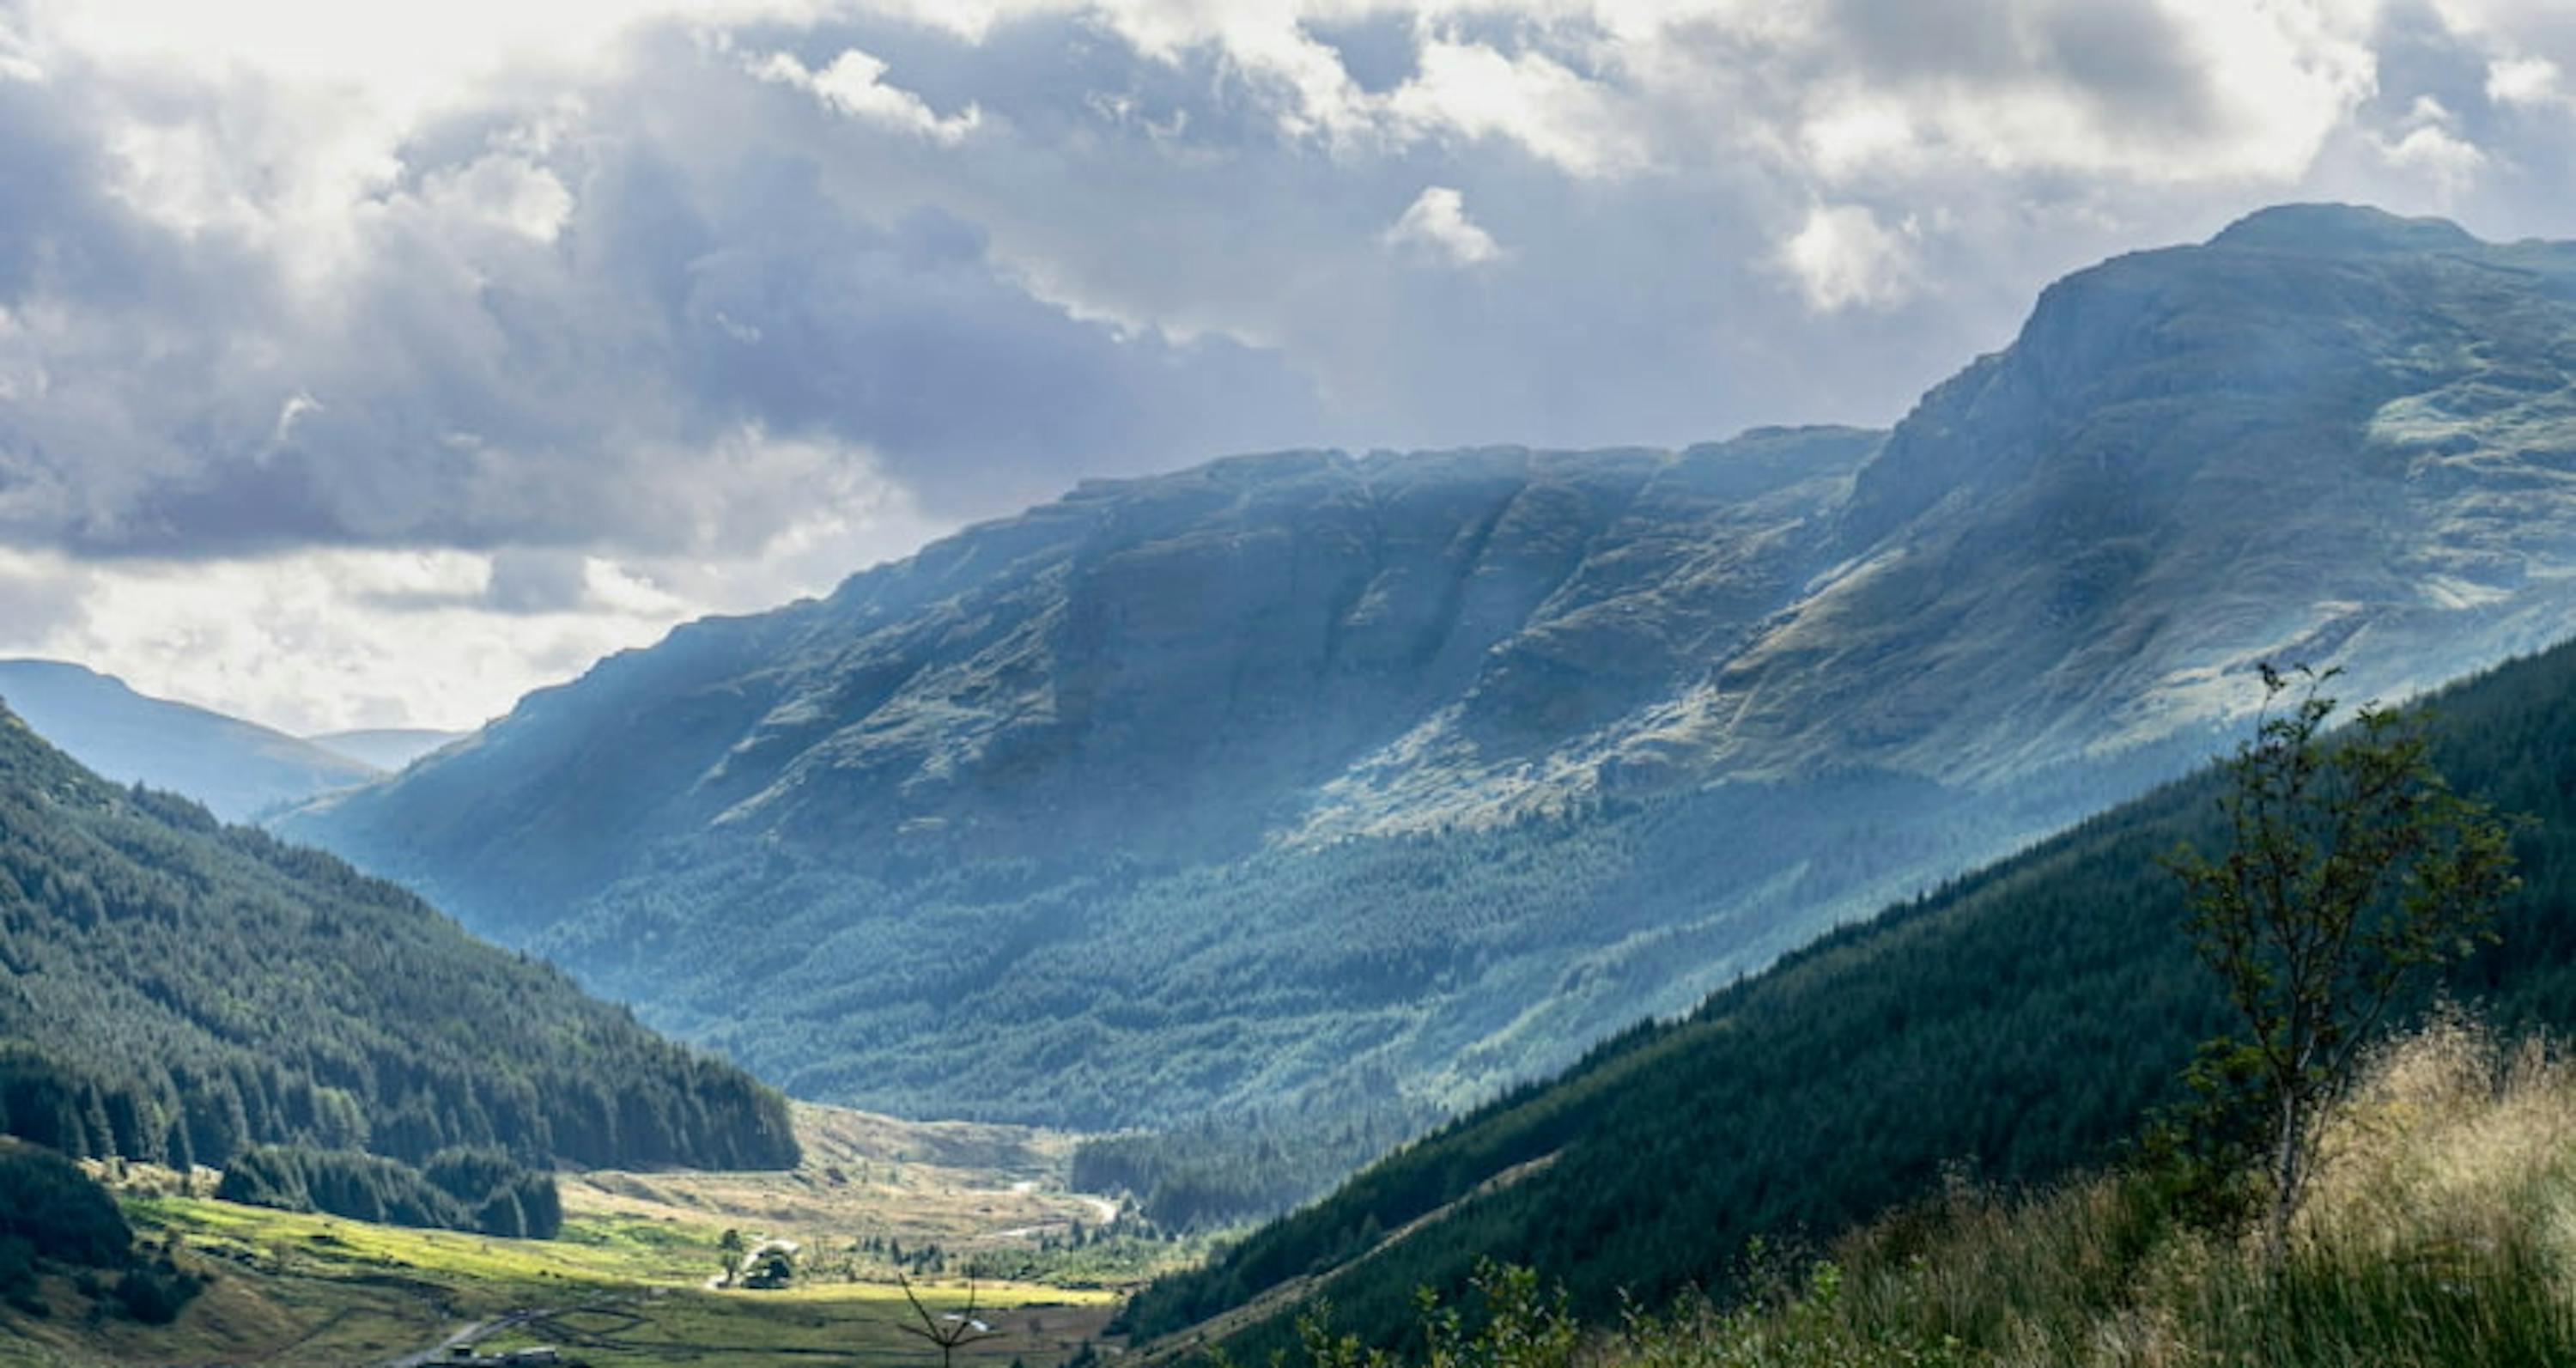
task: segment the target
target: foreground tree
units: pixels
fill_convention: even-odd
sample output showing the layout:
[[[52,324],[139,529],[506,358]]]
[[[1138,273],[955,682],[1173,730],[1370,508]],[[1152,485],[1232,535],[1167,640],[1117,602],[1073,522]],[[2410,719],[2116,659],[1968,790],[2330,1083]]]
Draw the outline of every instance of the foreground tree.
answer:
[[[2216,862],[2185,846],[2167,861],[2186,889],[2191,933],[2200,956],[2219,976],[2246,1034],[2214,1043],[2215,1073],[2242,1079],[2267,1149],[2266,1254],[2277,1266],[2316,1162],[2321,1120],[2346,1094],[2386,1012],[2415,974],[2492,939],[2491,923],[2500,901],[2515,888],[2509,826],[2485,805],[2452,792],[2431,763],[2424,712],[2363,705],[2346,728],[2329,738],[2324,729],[2339,705],[2323,690],[2339,671],[2261,667],[2267,701],[2255,733],[2224,765],[2230,782],[2219,802],[2230,846]]]
[[[967,1285],[968,1296],[964,1310],[935,1315],[920,1299],[908,1277],[898,1272],[898,1282],[920,1325],[897,1323],[892,1327],[938,1349],[942,1368],[953,1368],[954,1357],[958,1350],[1000,1335],[989,1324],[977,1316],[977,1285],[970,1279]]]

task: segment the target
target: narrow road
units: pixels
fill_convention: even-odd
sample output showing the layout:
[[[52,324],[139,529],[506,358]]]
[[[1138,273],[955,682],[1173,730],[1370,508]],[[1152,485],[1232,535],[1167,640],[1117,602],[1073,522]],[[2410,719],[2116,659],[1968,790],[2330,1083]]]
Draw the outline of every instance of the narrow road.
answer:
[[[454,1349],[527,1322],[544,1318],[555,1313],[546,1309],[523,1309],[504,1316],[461,1326],[436,1346],[384,1361],[376,1368],[426,1368],[440,1361],[452,1358]]]

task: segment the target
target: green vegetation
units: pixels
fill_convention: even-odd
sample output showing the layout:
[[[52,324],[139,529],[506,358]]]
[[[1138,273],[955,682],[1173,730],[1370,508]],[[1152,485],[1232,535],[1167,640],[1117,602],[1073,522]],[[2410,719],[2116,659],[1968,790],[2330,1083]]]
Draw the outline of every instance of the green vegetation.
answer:
[[[2564,1056],[2536,1045],[2504,1051],[2485,1032],[2451,1017],[2375,1058],[2351,1105],[2325,1125],[2319,1141],[2334,1162],[2320,1171],[2281,1256],[2263,1238],[2216,1232],[2184,1219],[2161,1175],[2145,1169],[2075,1179],[2018,1198],[1962,1181],[1833,1242],[1816,1260],[1784,1258],[1755,1242],[1724,1305],[1688,1292],[1659,1313],[1628,1306],[1614,1327],[1588,1331],[1526,1269],[1479,1265],[1467,1303],[1421,1300],[1409,1357],[1369,1348],[1323,1305],[1300,1317],[1296,1354],[1306,1368],[1688,1368],[1972,1368],[2254,1365],[2276,1368],[2412,1368],[2576,1362],[2576,1304],[2564,1294],[2576,1262],[2576,1073]]]
[[[714,1044],[800,1096],[871,1099],[911,1110],[1094,1130],[1137,1125],[1263,1138],[1280,1155],[1324,1146],[1354,1165],[1380,1144],[1532,1070],[1571,1061],[1586,1040],[1657,1008],[1680,1011],[1709,988],[1799,942],[1809,907],[1875,905],[1903,870],[1947,868],[2040,823],[2021,809],[1961,818],[1934,784],[1854,773],[1796,787],[1745,783],[1665,801],[1603,801],[1500,826],[1266,850],[1229,864],[1160,871],[1122,860],[1068,871],[1002,860],[963,860],[892,881],[782,849],[743,854],[712,842],[671,855],[672,868],[620,884],[541,943],[604,991],[638,1001],[655,1025]],[[1143,1196],[1168,1179],[1217,1186],[1213,1208],[1309,1196],[1305,1171],[1252,1181],[1249,1161],[1184,1138],[1127,1184]],[[768,909],[753,954],[736,926],[696,914],[716,900]],[[807,1004],[784,1019],[742,1009],[752,1000]]]
[[[73,1270],[80,1284],[134,1322],[167,1325],[203,1287],[203,1279],[178,1267],[166,1250],[155,1260],[137,1258],[133,1233],[111,1196],[69,1159],[51,1151],[0,1139],[0,1303],[26,1316],[51,1316],[53,1303],[44,1295],[43,1277],[49,1271]],[[112,1286],[99,1283],[100,1271],[119,1274]]]
[[[133,1235],[110,1197],[64,1156],[0,1139],[0,1300],[26,1314],[46,1315],[49,1306],[41,1295],[39,1273],[46,1262],[110,1269],[122,1268],[129,1262]]]
[[[473,1231],[512,1238],[552,1238],[561,1227],[562,1212],[553,1174],[521,1166],[499,1151],[454,1149],[433,1154],[421,1170],[371,1154],[285,1146],[255,1146],[232,1158],[214,1195],[224,1200],[291,1211],[320,1211],[371,1222]]]
[[[1199,1122],[1170,1132],[1143,1132],[1084,1138],[1073,1151],[1070,1186],[1082,1192],[1130,1194],[1137,1216],[1172,1231],[1207,1230],[1270,1216],[1329,1189],[1335,1182],[1434,1124],[1440,1116],[1427,1107],[1386,1097],[1317,1104],[1312,1115],[1268,1107]]]
[[[2248,1132],[2263,1135],[2267,1251],[2276,1263],[2286,1256],[2289,1231],[2316,1162],[2319,1132],[2347,1090],[2389,1007],[2420,972],[2491,942],[2495,906],[2515,888],[2508,826],[2485,805],[2452,792],[2431,764],[2424,715],[2365,705],[2330,744],[2323,733],[2338,704],[2323,692],[2335,673],[2300,670],[2307,683],[2285,711],[2277,707],[2294,686],[2288,677],[2265,665],[2266,708],[2252,737],[2221,768],[2229,787],[2218,802],[2230,845],[2216,862],[2186,847],[2169,862],[2188,893],[2193,946],[2221,981],[2242,1033],[2205,1043],[2188,1080],[2202,1089],[2200,1154],[2222,1154]]]
[[[738,1070],[664,1041],[547,966],[479,944],[420,900],[319,853],[216,821],[185,799],[101,782],[0,710],[0,1131],[78,1155],[221,1166],[258,1144],[365,1151],[416,1166],[456,1146],[503,1150],[532,1162],[750,1168],[791,1165],[797,1156],[783,1100]]]
[[[1690,1285],[1725,1289],[1742,1273],[1730,1254],[1754,1236],[1820,1240],[1926,1195],[1959,1171],[2008,1192],[2120,1155],[2152,1108],[2178,1100],[2174,1081],[2199,1044],[2227,1028],[2231,1011],[2181,931],[2185,907],[2158,859],[2184,842],[2220,848],[2219,777],[2206,774],[2094,819],[2016,858],[1825,939],[1710,1000],[1686,1020],[1638,1026],[1553,1082],[1520,1089],[1392,1155],[1329,1198],[1261,1230],[1203,1269],[1165,1277],[1134,1300],[1126,1323],[1152,1337],[1231,1313],[1252,1326],[1232,1342],[1247,1360],[1294,1342],[1278,1311],[1308,1290],[1331,1297],[1345,1325],[1378,1344],[1412,1333],[1411,1288],[1426,1284],[1455,1300],[1484,1254],[1524,1261],[1566,1284],[1576,1314],[1596,1322],[1614,1315],[1623,1291],[1659,1305]],[[2451,967],[2442,981],[2509,1030],[2576,1024],[2576,813],[2566,757],[2576,754],[2576,647],[2496,670],[2437,699],[2431,758],[2461,791],[2531,818],[2514,841],[2524,881],[2496,922],[2509,953],[2484,952]]]
[[[43,1320],[0,1317],[0,1362],[60,1368],[106,1368],[141,1363],[257,1363],[266,1368],[347,1368],[434,1348],[463,1324],[493,1325],[471,1340],[487,1350],[556,1343],[599,1368],[640,1368],[721,1363],[730,1368],[795,1368],[818,1363],[904,1361],[909,1341],[895,1327],[910,1315],[900,1289],[891,1283],[806,1278],[789,1291],[707,1291],[720,1231],[710,1224],[595,1216],[568,1217],[561,1238],[540,1242],[390,1226],[192,1198],[129,1197],[126,1210],[147,1249],[172,1250],[179,1269],[211,1279],[197,1303],[167,1325],[146,1325],[121,1317],[98,1323],[77,1312],[88,1298],[65,1280],[53,1284],[58,1312]],[[1016,1359],[1035,1365],[1062,1360],[1099,1334],[1113,1297],[1107,1292],[987,1282],[976,1292],[997,1337],[960,1354],[958,1363],[1000,1368]],[[918,1284],[934,1308],[964,1301],[965,1288],[951,1279]]]

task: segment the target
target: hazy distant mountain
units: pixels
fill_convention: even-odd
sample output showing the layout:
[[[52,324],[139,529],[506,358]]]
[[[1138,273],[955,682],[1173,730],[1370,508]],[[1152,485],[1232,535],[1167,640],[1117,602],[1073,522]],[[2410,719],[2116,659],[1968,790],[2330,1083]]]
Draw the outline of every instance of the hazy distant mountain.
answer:
[[[620,1009],[586,996],[561,972],[482,943],[408,893],[250,827],[222,826],[188,800],[102,782],[0,708],[0,1131],[73,1152],[220,1164],[252,1143],[290,1143],[367,1150],[415,1164],[450,1145],[500,1146],[521,1157],[595,1165],[786,1166],[797,1155],[783,1100],[734,1068],[659,1039]]]
[[[343,730],[304,738],[315,745],[384,772],[399,771],[418,758],[471,734],[466,732],[410,728]]]
[[[258,812],[379,777],[383,767],[240,719],[205,709],[139,694],[119,680],[64,661],[0,660],[0,699],[42,735],[100,775],[122,783],[138,782],[190,796],[227,821],[244,821]]]
[[[2124,256],[2051,287],[2016,342],[1933,391],[1895,431],[1769,430],[1684,451],[1305,453],[1239,458],[1162,478],[1097,483],[771,614],[701,622],[608,662],[399,777],[312,806],[285,825],[430,891],[481,930],[544,950],[669,1028],[715,1043],[797,1091],[894,1110],[1095,1124],[1147,1121],[1317,1089],[1452,1101],[1545,1066],[1645,1013],[1674,1011],[1830,922],[1984,859],[2208,753],[2264,657],[2348,663],[2355,694],[2403,692],[2566,634],[2576,616],[2576,247],[2482,244],[2449,225],[2309,206],[2257,214],[2206,245]]]

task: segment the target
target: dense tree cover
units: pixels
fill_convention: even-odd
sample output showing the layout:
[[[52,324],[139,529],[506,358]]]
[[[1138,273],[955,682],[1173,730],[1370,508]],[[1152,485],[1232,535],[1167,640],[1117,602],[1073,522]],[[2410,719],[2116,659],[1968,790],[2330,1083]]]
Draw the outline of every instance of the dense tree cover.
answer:
[[[498,1148],[542,1162],[747,1168],[792,1165],[797,1153],[782,1098],[739,1070],[665,1041],[546,965],[480,944],[420,900],[323,854],[218,822],[186,799],[101,782],[0,710],[0,1131],[76,1154],[223,1165],[254,1144],[361,1150],[417,1165],[456,1145]]]
[[[84,1282],[129,1318],[148,1323],[167,1323],[204,1287],[201,1278],[178,1267],[166,1250],[155,1260],[138,1259],[131,1230],[111,1196],[67,1157],[57,1152],[0,1138],[0,1302],[28,1315],[50,1315],[51,1307],[41,1294],[40,1274],[48,1268],[77,1270]],[[114,1285],[99,1288],[94,1275],[101,1271],[121,1271]]]
[[[89,1267],[122,1268],[130,1258],[133,1234],[111,1197],[66,1156],[42,1148],[0,1140],[0,1239],[22,1240],[36,1256]]]
[[[1737,784],[1668,801],[1608,801],[1509,824],[1272,850],[1229,864],[1163,870],[1111,858],[1078,869],[992,859],[908,871],[900,882],[774,849],[749,858],[713,845],[617,888],[540,947],[665,1030],[711,1044],[794,1093],[921,1116],[1042,1123],[1084,1130],[1167,1128],[1339,1111],[1373,1097],[1447,1111],[1572,1061],[1588,1042],[1647,1012],[1674,1013],[1811,934],[1818,909],[1859,914],[2042,827],[2029,813],[2069,810],[2068,791],[2102,779],[2098,770],[2023,804],[1990,804],[1962,819],[1954,794],[1920,781],[1863,772],[1793,785]],[[702,912],[715,902],[763,909],[758,936]],[[786,1015],[741,1010],[752,999],[799,1004]]]
[[[512,1238],[550,1238],[561,1229],[561,1206],[552,1174],[521,1166],[499,1151],[458,1149],[440,1152],[421,1168],[361,1152],[287,1146],[257,1146],[230,1160],[216,1194],[220,1199],[295,1211],[320,1211],[375,1223],[468,1230]]]
[[[1584,1314],[1609,1315],[1623,1290],[1653,1302],[1692,1284],[1723,1283],[1749,1236],[1824,1236],[1919,1195],[1959,1168],[2009,1188],[2111,1157],[2152,1107],[2173,1097],[2178,1068],[2229,1020],[2215,981],[2192,958],[2178,886],[2158,861],[2182,840],[2218,847],[2215,779],[2205,774],[2093,819],[2010,860],[1824,938],[1761,975],[1719,992],[1685,1020],[1636,1026],[1551,1083],[1523,1087],[1381,1162],[1328,1199],[1268,1227],[1204,1268],[1163,1279],[1134,1300],[1128,1325],[1147,1335],[1187,1326],[1293,1277],[1331,1270],[1368,1246],[1367,1235],[1450,1209],[1328,1289],[1340,1321],[1387,1340],[1406,1334],[1417,1284],[1458,1293],[1480,1254],[1525,1261],[1566,1282]],[[2504,1030],[2576,1023],[2576,647],[2502,668],[2436,699],[2435,762],[2459,789],[2533,819],[2516,839],[2524,885],[2497,923],[2503,945],[2453,967],[2449,989],[2478,1001]],[[1287,1342],[1284,1326],[1264,1325],[1237,1346],[1256,1355]]]
[[[1131,1194],[1137,1215],[1168,1231],[1207,1229],[1272,1216],[1329,1189],[1336,1182],[1438,1120],[1427,1108],[1390,1097],[1318,1099],[1311,1109],[1263,1109],[1213,1118],[1167,1132],[1134,1132],[1087,1138],[1075,1148],[1070,1183],[1078,1191]]]

